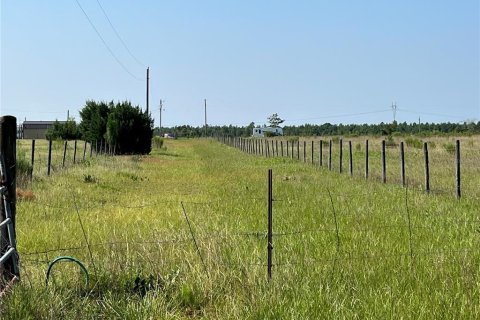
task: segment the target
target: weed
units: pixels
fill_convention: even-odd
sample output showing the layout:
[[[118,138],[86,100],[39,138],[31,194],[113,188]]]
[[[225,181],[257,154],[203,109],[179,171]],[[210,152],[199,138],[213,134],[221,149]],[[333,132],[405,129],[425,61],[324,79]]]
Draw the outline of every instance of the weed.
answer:
[[[83,176],[84,178],[84,182],[87,183],[97,183],[98,181],[98,179],[94,176],[90,174],[85,174]]]
[[[156,136],[154,137],[153,138],[153,147],[158,150],[162,149],[164,145],[164,139],[160,137]]]
[[[423,141],[419,139],[412,137],[408,137],[405,139],[405,143],[408,147],[412,147],[418,149],[422,149],[423,147]]]
[[[452,142],[448,142],[443,144],[443,147],[447,153],[454,154],[456,150],[456,148],[455,144],[451,143]]]

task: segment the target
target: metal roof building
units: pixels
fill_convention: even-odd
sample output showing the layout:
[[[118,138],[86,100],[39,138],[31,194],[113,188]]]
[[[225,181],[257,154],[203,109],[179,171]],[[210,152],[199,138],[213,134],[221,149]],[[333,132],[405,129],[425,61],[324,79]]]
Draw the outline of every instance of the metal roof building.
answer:
[[[55,121],[24,121],[22,125],[22,138],[25,139],[46,139],[46,134],[48,129],[53,125]],[[60,123],[65,123],[65,121],[57,121]]]

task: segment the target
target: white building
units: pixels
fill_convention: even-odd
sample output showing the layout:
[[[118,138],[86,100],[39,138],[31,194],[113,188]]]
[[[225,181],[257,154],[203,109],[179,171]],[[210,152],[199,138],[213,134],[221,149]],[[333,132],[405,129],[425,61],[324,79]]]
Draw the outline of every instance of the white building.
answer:
[[[253,128],[253,132],[252,137],[265,137],[265,132],[270,132],[275,136],[283,135],[283,129],[279,127],[256,127],[258,128]]]

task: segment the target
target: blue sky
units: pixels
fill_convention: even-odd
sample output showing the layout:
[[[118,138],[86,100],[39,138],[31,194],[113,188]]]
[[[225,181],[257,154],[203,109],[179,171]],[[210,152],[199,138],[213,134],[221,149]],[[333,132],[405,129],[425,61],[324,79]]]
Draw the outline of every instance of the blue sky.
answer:
[[[126,50],[109,24],[96,0],[78,0],[114,54],[133,77],[119,65],[102,42],[75,1],[1,0],[1,115],[10,114],[21,120],[50,120],[66,118],[67,110],[79,120],[78,112],[87,100],[128,100],[145,108],[145,69],[150,66],[150,108],[158,127],[159,99],[165,100],[162,121],[163,126],[186,124],[203,125],[204,99],[207,98],[208,124],[247,125],[252,121],[258,124],[266,123],[268,116],[275,112],[286,120],[285,125],[308,123],[375,123],[393,121],[391,103],[396,100],[398,110],[396,116],[397,121],[456,122],[472,119],[480,120],[480,8],[478,0],[396,1],[248,1],[172,1],[99,0],[113,25],[139,63]]]

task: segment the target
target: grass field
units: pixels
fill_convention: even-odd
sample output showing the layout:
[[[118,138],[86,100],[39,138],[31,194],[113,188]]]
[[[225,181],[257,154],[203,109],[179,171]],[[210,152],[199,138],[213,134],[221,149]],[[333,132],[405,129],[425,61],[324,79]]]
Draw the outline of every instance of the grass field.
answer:
[[[212,140],[194,139],[166,141],[166,149],[154,151],[150,156],[96,157],[50,175],[36,174],[31,186],[34,196],[17,203],[17,236],[22,268],[22,280],[8,297],[0,302],[0,316],[6,319],[64,318],[69,319],[186,319],[190,318],[227,319],[332,319],[336,318],[475,319],[480,317],[480,254],[478,250],[480,229],[478,182],[480,178],[478,161],[464,162],[465,193],[461,200],[456,200],[453,194],[435,193],[426,195],[417,188],[401,188],[398,183],[382,184],[303,164],[287,158],[267,158],[248,155]],[[274,177],[273,278],[268,282],[266,273],[267,168],[272,168]],[[55,264],[49,286],[45,288],[45,274],[49,262],[61,255],[73,256],[83,261],[90,273],[90,285],[86,287],[78,267],[70,263]],[[478,160],[478,141],[472,138],[472,158]],[[412,171],[409,181],[422,180],[422,172]],[[198,248],[193,241],[183,208],[187,214]],[[451,169],[449,160],[441,168],[436,168],[440,173]],[[444,152],[437,142],[439,154]]]

